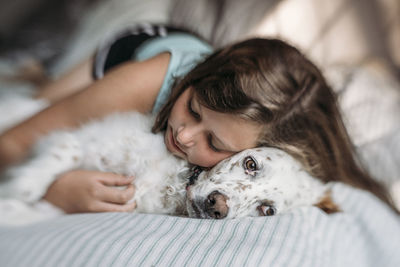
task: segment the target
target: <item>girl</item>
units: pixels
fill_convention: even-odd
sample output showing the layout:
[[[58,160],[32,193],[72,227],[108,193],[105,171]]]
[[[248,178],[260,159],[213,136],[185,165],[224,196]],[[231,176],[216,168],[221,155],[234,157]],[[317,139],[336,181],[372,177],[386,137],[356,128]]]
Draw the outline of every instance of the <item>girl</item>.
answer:
[[[260,146],[273,146],[284,150],[299,160],[310,174],[324,181],[340,181],[371,192],[392,207],[392,203],[383,187],[366,173],[356,160],[352,145],[342,122],[333,92],[326,83],[319,70],[295,48],[279,40],[265,39],[251,39],[220,49],[204,59],[212,50],[207,44],[194,36],[176,29],[155,26],[120,35],[113,43],[100,49],[94,60],[94,76],[101,79],[91,83],[88,72],[91,61],[86,62],[56,83],[42,90],[40,96],[50,100],[53,105],[37,115],[4,133],[0,138],[0,158],[5,166],[21,159],[38,136],[60,127],[72,127],[88,120],[116,111],[136,110],[142,112],[158,112],[153,132],[165,131],[165,143],[169,151],[179,157],[183,158],[196,165],[209,167],[243,149]],[[134,188],[130,185],[122,192],[107,185],[129,185],[133,178],[126,179],[115,174],[76,170],[60,176],[43,197],[68,212],[109,211],[126,211],[134,209],[134,204],[125,204],[134,195]]]

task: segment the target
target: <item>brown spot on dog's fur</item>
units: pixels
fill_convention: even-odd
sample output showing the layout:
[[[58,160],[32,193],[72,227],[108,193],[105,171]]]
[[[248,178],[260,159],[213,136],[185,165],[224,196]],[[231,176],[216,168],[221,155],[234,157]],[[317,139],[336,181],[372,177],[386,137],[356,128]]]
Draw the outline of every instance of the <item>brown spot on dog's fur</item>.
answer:
[[[290,206],[288,205],[292,205],[292,201],[286,200],[284,201],[285,205]]]
[[[338,212],[341,212],[341,210],[337,204],[335,203],[334,202],[331,195],[331,191],[327,191],[323,197],[322,197],[318,203],[314,205],[324,211],[325,213],[330,214]]]
[[[234,162],[236,163],[232,163],[229,170],[230,172],[235,166],[238,167],[240,166],[240,163],[238,162]]]
[[[229,169],[229,171],[233,171],[231,170],[236,166],[234,165],[236,164],[232,163]]]
[[[242,183],[238,183],[236,187],[234,189],[237,191],[243,191],[247,189],[251,189],[252,187],[252,185],[250,184],[246,185]]]

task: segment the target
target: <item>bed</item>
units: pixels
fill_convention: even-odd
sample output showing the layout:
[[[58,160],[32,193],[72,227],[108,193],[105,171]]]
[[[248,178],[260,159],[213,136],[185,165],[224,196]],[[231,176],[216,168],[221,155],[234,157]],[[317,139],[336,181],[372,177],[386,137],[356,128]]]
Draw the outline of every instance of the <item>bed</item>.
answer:
[[[335,200],[343,208],[343,212],[328,216],[316,208],[304,208],[287,215],[272,217],[249,218],[229,220],[205,220],[156,215],[117,213],[89,214],[71,215],[24,227],[0,227],[0,257],[2,266],[169,266],[351,266],[399,266],[400,225],[399,218],[368,193],[337,184],[333,191]]]
[[[333,197],[343,211],[329,216],[314,207],[298,209],[292,213],[272,217],[248,218],[229,220],[202,220],[161,215],[117,213],[79,214],[64,216],[26,226],[0,226],[0,266],[216,266],[400,266],[400,217],[369,193],[338,183],[333,186]],[[339,96],[340,105],[348,128],[361,159],[370,172],[389,187],[400,207],[400,85],[390,68],[391,64],[376,55],[368,56],[368,61],[355,59],[338,62],[319,60],[320,48],[310,49],[309,54],[319,63]],[[152,0],[144,2],[131,0],[103,2],[88,15],[68,45],[69,49],[50,69],[55,77],[89,54],[99,41],[117,28],[142,21],[184,23],[213,40],[215,46],[256,33],[259,22],[256,17],[265,14],[277,14],[282,1],[253,1],[248,1],[240,7],[240,1],[226,1],[225,9],[211,1],[170,1]],[[233,20],[225,12],[240,14],[238,7],[243,12],[256,11],[252,20],[239,25],[234,29],[228,27]],[[0,65],[0,72],[13,72],[11,63],[2,61]],[[211,16],[199,30],[195,19],[201,20],[201,14]],[[6,90],[8,84],[0,83],[0,90]],[[297,40],[300,46],[306,41]],[[123,14],[115,19],[114,14]]]

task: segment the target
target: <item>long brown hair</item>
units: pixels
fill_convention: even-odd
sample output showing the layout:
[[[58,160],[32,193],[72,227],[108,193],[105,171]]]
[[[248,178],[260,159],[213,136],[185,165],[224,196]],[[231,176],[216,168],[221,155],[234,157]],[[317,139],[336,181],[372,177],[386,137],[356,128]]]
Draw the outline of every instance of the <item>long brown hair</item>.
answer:
[[[240,117],[263,125],[263,129],[258,141],[258,146],[267,146],[279,148],[287,152],[299,160],[307,171],[324,182],[339,181],[371,192],[395,210],[393,203],[388,194],[385,187],[372,178],[362,167],[355,155],[355,151],[342,121],[335,95],[316,66],[305,57],[295,48],[280,40],[253,38],[218,50],[197,66],[174,87],[170,98],[157,116],[153,131],[157,132],[165,129],[170,112],[176,100],[189,86],[193,87],[196,98],[200,103],[210,109],[218,112],[236,114]]]

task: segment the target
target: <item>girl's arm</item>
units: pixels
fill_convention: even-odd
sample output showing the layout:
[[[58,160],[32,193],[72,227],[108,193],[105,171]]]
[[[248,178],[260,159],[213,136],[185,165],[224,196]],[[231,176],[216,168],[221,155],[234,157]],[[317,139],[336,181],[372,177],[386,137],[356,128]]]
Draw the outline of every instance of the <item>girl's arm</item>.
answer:
[[[52,104],[69,96],[87,87],[93,83],[92,71],[92,67],[94,59],[92,57],[79,64],[70,71],[56,80],[47,84],[38,90],[35,98],[40,98],[48,100]]]
[[[112,112],[123,111],[136,110],[140,112],[149,112],[152,108],[159,91],[162,85],[168,66],[170,57],[170,53],[163,53],[142,62],[129,62],[122,64],[109,72],[103,79],[96,81],[84,89],[77,91],[53,104],[53,105],[22,123],[7,131],[0,136],[0,170],[11,164],[15,163],[24,158],[31,147],[39,137],[55,129],[74,127],[91,119],[101,117]]]
[[[90,119],[100,117],[115,111],[136,110],[142,112],[149,112],[152,108],[167,71],[170,57],[169,53],[164,53],[142,62],[129,62],[122,65],[109,72],[104,78],[82,89],[78,85],[84,84],[84,80],[79,80],[82,74],[79,69],[87,72],[87,68],[78,68],[42,92],[41,96],[55,103],[52,106],[3,134],[0,138],[0,170],[10,164],[22,159],[38,137],[58,128],[73,127]],[[69,213],[81,212],[132,211],[135,207],[135,203],[126,203],[134,194],[134,188],[131,184],[132,180],[116,174],[81,170],[72,170],[61,175],[50,187],[43,198]],[[124,185],[128,187],[124,190],[119,190],[109,185]],[[74,84],[76,88],[70,88],[69,84]]]

